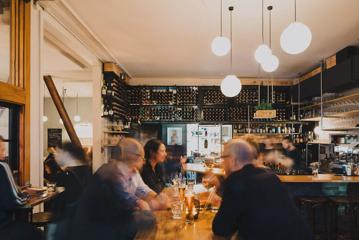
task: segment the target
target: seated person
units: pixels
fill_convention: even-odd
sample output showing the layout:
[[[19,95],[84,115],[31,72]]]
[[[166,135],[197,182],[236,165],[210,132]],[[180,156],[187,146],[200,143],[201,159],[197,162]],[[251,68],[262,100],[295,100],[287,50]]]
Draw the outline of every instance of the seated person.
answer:
[[[56,162],[54,155],[56,151],[55,149],[51,147],[52,148],[48,148],[48,153],[49,153],[44,162],[44,175],[45,181],[50,182],[55,182],[57,181],[56,178],[61,172],[63,172]]]
[[[19,198],[18,193],[18,188],[10,172],[8,171],[9,167],[6,162],[2,162],[5,158],[5,149],[4,140],[0,135],[0,240],[21,240],[25,239],[34,240],[42,239],[42,235],[40,231],[33,227],[29,224],[18,222],[13,222],[11,212],[14,208],[20,204],[17,198]]]
[[[78,202],[76,210],[71,218],[70,230],[71,236],[66,236],[66,239],[133,239],[137,230],[139,225],[135,217],[138,209],[145,212],[141,215],[147,217],[147,222],[142,220],[142,224],[154,224],[154,218],[147,214],[151,207],[156,208],[160,205],[154,197],[143,194],[148,189],[138,189],[135,184],[134,177],[138,180],[138,169],[142,168],[144,161],[144,152],[140,143],[133,139],[128,138],[121,140],[116,150],[114,149],[112,159],[109,163],[102,165],[95,174]]]
[[[61,145],[63,146],[58,146],[54,154],[55,161],[62,171],[57,173],[54,178],[56,181],[57,186],[61,186],[65,188],[65,191],[52,201],[52,207],[56,218],[60,218],[66,207],[69,207],[77,201],[87,184],[92,174],[85,153],[83,149],[69,142],[67,142]]]
[[[284,151],[285,156],[289,158],[294,162],[293,169],[298,170],[302,169],[301,158],[300,153],[296,147],[295,147],[292,139],[289,135],[288,137],[286,137],[282,140],[282,144]]]
[[[144,147],[145,153],[145,163],[142,170],[141,175],[143,180],[151,189],[157,193],[160,193],[165,187],[165,178],[164,167],[163,163],[165,162],[167,157],[166,148],[162,141],[155,139],[151,139],[146,143]]]
[[[223,192],[221,205],[212,223],[212,230],[215,235],[228,238],[237,232],[240,239],[253,240],[263,239],[274,240],[308,240],[312,239],[309,229],[296,207],[285,187],[276,175],[262,168],[255,167],[253,164],[255,153],[254,148],[246,142],[242,140],[230,140],[224,147],[223,153],[224,167],[226,175],[223,184]]]

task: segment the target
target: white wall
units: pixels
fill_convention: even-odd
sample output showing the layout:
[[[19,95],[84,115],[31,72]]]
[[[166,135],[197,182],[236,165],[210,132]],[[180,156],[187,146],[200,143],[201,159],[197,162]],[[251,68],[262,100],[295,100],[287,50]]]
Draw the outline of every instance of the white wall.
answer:
[[[63,125],[59,121],[60,117],[54,104],[51,98],[44,98],[44,114],[48,117],[48,121],[44,123],[43,140],[43,150],[46,155],[47,147],[47,128],[62,128],[62,141],[70,141],[69,137]],[[92,107],[92,98],[79,98],[78,109],[78,114],[80,115],[82,123],[92,123],[93,119],[92,112],[93,114]],[[74,121],[74,117],[76,114],[76,98],[65,98],[65,107],[69,116],[71,119],[73,124],[77,124]],[[83,145],[89,145],[87,139],[80,139]],[[91,140],[91,146],[92,144],[92,138]]]

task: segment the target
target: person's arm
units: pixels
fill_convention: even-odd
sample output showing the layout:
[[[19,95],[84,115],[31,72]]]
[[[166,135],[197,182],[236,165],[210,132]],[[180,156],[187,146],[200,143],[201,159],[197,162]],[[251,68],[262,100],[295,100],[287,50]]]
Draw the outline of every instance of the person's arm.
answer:
[[[213,221],[212,225],[212,229],[213,233],[217,236],[226,237],[230,237],[237,231],[238,227],[238,220],[237,216],[238,212],[235,210],[239,209],[241,202],[237,199],[235,197],[237,194],[234,193],[229,186],[225,186],[221,205]],[[239,186],[234,186],[237,187]]]
[[[10,210],[17,206],[17,204],[15,200],[15,196],[13,194],[11,186],[7,177],[7,175],[4,169],[0,166],[0,210]]]

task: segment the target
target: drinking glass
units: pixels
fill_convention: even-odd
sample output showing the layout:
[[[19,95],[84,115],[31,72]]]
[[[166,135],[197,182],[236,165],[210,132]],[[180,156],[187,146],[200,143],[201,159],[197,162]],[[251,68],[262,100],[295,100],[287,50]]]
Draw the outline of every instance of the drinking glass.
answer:
[[[177,199],[172,200],[171,206],[172,216],[173,219],[182,219],[182,204],[179,198]]]
[[[185,195],[185,199],[186,215],[186,223],[191,224],[194,222],[194,195],[192,191],[187,191]]]

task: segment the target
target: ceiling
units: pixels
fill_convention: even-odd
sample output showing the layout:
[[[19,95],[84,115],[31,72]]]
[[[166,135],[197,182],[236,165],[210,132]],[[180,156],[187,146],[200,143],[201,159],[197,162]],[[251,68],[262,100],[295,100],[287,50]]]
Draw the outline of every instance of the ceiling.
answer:
[[[212,54],[210,47],[212,39],[219,34],[220,6],[220,0],[95,0],[65,0],[81,19],[107,47],[132,77],[221,77],[229,72],[229,55],[224,57],[217,57]],[[311,46],[302,54],[293,56],[285,53],[281,50],[279,43],[280,32],[294,19],[293,0],[265,0],[265,6],[272,4],[274,8],[272,16],[272,47],[274,54],[278,56],[280,63],[279,69],[271,76],[278,78],[292,78],[315,67],[320,60],[351,44],[358,44],[359,32],[359,0],[297,0],[297,20],[307,24],[312,31],[313,39]],[[233,15],[233,70],[235,74],[244,77],[258,77],[258,66],[253,58],[254,51],[261,42],[261,0],[223,0],[223,30],[225,35],[229,35],[229,19],[228,6],[232,4],[235,8]],[[265,36],[268,43],[268,14],[265,10]],[[268,76],[263,72],[259,76]]]
[[[91,79],[76,79],[78,80],[68,79],[60,76],[56,76],[56,74],[61,73],[69,73],[85,71],[84,69],[71,60],[66,56],[58,49],[45,40],[43,52],[44,52],[43,71],[47,74],[53,75],[53,79],[59,94],[61,97],[64,89],[66,89],[65,97],[77,97],[77,93],[79,97],[92,97],[92,88],[93,88]],[[49,93],[45,87],[45,97],[50,97]]]

